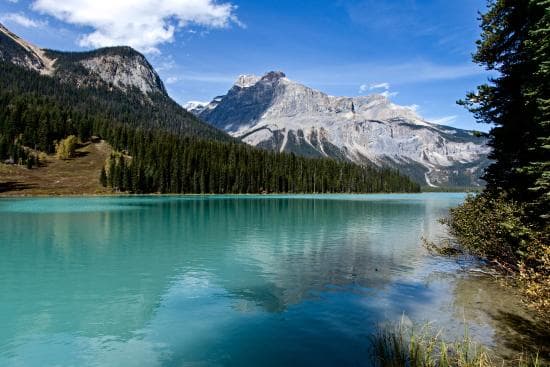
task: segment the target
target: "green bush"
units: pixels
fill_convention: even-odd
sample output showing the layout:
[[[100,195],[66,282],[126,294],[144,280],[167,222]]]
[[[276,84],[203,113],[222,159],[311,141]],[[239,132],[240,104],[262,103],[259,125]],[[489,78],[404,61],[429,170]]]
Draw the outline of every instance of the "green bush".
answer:
[[[485,193],[475,196],[469,196],[461,206],[450,210],[450,215],[442,221],[448,226],[450,234],[455,238],[459,246],[467,252],[485,259],[500,269],[516,276],[521,283],[523,292],[537,308],[544,312],[550,310],[550,245],[549,227],[541,227],[532,225],[525,213],[525,206],[501,196],[493,197]]]
[[[499,198],[495,199],[482,194],[475,196],[468,196],[462,205],[450,210],[450,216],[442,221],[449,226],[450,233],[464,249],[473,254],[497,262],[502,266],[509,267],[515,269],[528,237],[528,232],[520,220],[522,209],[519,205]]]
[[[75,135],[71,135],[56,144],[56,154],[58,158],[63,160],[71,158],[75,156],[76,148],[78,143],[78,139]]]

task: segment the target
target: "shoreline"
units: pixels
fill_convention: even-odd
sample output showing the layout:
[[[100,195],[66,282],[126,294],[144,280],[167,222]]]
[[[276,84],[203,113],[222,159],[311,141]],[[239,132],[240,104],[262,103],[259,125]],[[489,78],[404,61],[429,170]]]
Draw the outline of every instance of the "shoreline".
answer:
[[[317,196],[352,195],[356,196],[373,195],[412,195],[435,194],[467,194],[472,193],[467,191],[437,191],[433,192],[387,192],[365,193],[270,193],[266,194],[256,193],[240,193],[236,194],[232,193],[228,194],[219,193],[215,194],[209,193],[202,194],[192,193],[183,193],[179,194],[175,193],[153,193],[141,194],[119,193],[108,194],[104,193],[98,194],[32,194],[10,195],[4,195],[0,194],[0,199],[21,198],[84,198],[88,197],[92,198],[101,197],[163,197],[176,196],[180,197],[219,196],[243,196],[241,197],[254,196],[272,197],[281,196]]]

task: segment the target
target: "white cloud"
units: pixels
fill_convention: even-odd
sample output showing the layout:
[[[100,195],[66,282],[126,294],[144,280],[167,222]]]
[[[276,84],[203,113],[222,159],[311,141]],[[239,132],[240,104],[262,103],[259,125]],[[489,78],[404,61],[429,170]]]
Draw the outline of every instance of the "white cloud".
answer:
[[[376,84],[372,84],[369,86],[369,90],[383,89],[388,90],[390,89],[390,84],[386,82],[382,83]]]
[[[217,3],[211,0],[66,0],[35,0],[31,6],[35,10],[72,24],[91,27],[94,31],[80,37],[79,44],[85,47],[99,47],[121,45],[128,45],[148,53],[158,52],[157,46],[164,43],[172,42],[176,31],[192,24],[210,28],[222,28],[227,27],[232,23],[242,26],[235,14],[236,6],[229,3]]]
[[[443,125],[455,123],[458,117],[457,115],[451,115],[449,116],[443,116],[445,117],[426,119],[429,121],[436,124]]]
[[[13,3],[18,3],[18,0],[7,0],[8,2]]]
[[[387,98],[396,96],[397,94],[398,96],[398,92],[391,92],[387,90],[381,93],[380,94],[385,97]]]
[[[358,77],[365,75],[375,75],[382,80],[386,80],[390,83],[402,85],[408,84],[448,80],[457,80],[468,77],[477,76],[488,76],[492,74],[477,65],[472,63],[448,65],[432,63],[428,61],[417,60],[404,63],[389,64],[377,63],[364,63],[325,65],[318,64],[305,69],[293,71],[296,74],[300,74],[302,81],[311,84],[326,86],[356,86]]]
[[[179,80],[180,82],[180,78],[176,76],[169,76],[171,77],[167,77],[165,81],[167,85],[168,84],[174,84],[178,82]]]
[[[0,21],[7,23],[14,23],[21,26],[28,28],[39,28],[45,26],[47,23],[43,21],[40,21],[29,18],[21,13],[8,13],[0,15]]]
[[[411,104],[413,105],[404,106],[404,107],[409,109],[414,112],[417,112],[420,108],[421,107],[417,104]]]
[[[386,82],[382,82],[382,83],[364,84],[360,85],[359,90],[359,94],[361,94],[365,93],[369,91],[374,91],[383,90],[385,91],[378,93],[381,95],[387,98],[392,97],[398,95],[398,92],[390,92],[390,87],[391,87],[390,83]]]
[[[390,92],[390,85],[387,81],[382,83],[378,83],[370,84],[371,85],[364,84],[360,85],[359,89],[359,93],[361,94],[370,91],[384,90],[385,91],[378,93],[381,95],[387,98],[393,97],[399,94],[397,93],[399,92]]]
[[[359,89],[359,93],[365,93],[368,91],[370,91],[382,89],[388,92],[390,88],[390,84],[386,82],[384,82],[382,83],[368,84],[370,85],[364,84],[360,85]],[[388,94],[397,95],[397,93],[394,94],[385,92],[380,94],[384,95]]]

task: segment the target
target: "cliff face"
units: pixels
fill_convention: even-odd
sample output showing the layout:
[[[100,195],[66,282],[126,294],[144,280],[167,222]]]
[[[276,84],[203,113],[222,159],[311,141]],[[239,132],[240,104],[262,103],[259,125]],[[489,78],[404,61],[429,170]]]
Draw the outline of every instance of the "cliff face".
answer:
[[[45,50],[37,47],[18,37],[0,24],[0,59],[38,72],[42,74],[55,76],[64,81],[71,82],[81,86],[97,86],[102,85],[117,88],[123,91],[127,91],[135,88],[144,94],[153,93],[167,94],[164,86],[158,75],[143,55],[128,47],[116,47],[99,49],[89,52],[80,52],[76,53]]]
[[[34,89],[31,81],[36,77],[36,82],[48,90],[47,95],[65,102],[69,100],[80,108],[95,113],[95,109],[101,109],[105,112],[109,111],[109,118],[118,119],[127,123],[133,127],[156,128],[182,135],[224,141],[235,141],[230,136],[195,117],[170,98],[159,76],[144,56],[130,47],[116,47],[104,48],[86,52],[63,52],[39,48],[22,39],[0,24],[0,67],[0,75],[4,81],[10,80],[8,87],[23,93],[31,93],[42,92]],[[76,102],[63,95],[68,90],[83,91],[86,97]],[[56,85],[52,93],[51,84]],[[55,95],[59,89],[62,93]],[[17,85],[20,80],[22,85]]]
[[[51,74],[53,71],[53,64],[54,60],[48,58],[43,50],[27,42],[11,32],[0,23],[0,60],[12,63],[38,72],[42,74]]]
[[[119,89],[126,92],[133,89],[137,90],[144,94],[153,93],[158,93],[166,95],[166,90],[159,76],[143,55],[129,47],[109,47],[88,52],[68,53],[53,51],[47,51],[47,55],[56,60],[56,75],[64,80],[70,80],[80,85],[96,86],[102,84]]]
[[[300,155],[332,157],[364,164],[370,163],[380,166],[391,166],[399,169],[424,185],[435,186],[475,186],[483,184],[479,177],[489,162],[487,156],[489,149],[485,138],[476,135],[472,132],[427,122],[409,108],[396,105],[380,94],[360,97],[334,97],[292,81],[281,72],[270,72],[262,77],[250,76],[241,76],[225,96],[218,97],[207,105],[194,105],[191,111],[204,120],[251,145],[279,151],[293,152]]]

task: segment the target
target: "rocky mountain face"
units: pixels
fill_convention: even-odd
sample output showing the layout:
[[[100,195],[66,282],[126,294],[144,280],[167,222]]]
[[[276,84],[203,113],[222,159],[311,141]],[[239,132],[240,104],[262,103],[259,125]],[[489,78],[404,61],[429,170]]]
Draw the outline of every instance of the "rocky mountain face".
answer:
[[[222,141],[236,141],[232,137],[195,117],[170,98],[159,76],[143,55],[129,47],[118,47],[104,48],[87,52],[64,52],[42,49],[27,42],[0,24],[0,78],[11,91],[22,95],[43,93],[55,100],[60,106],[71,106],[75,109],[103,115],[114,121],[123,122],[132,127],[156,128],[183,136],[189,136]],[[86,97],[77,99],[73,98],[76,94]],[[37,89],[38,85],[42,86],[42,90]]]
[[[42,74],[51,74],[53,70],[52,66],[53,61],[45,55],[45,51],[27,42],[16,35],[0,24],[0,60],[12,63],[41,73]]]
[[[80,52],[72,53],[53,51],[46,51],[46,55],[55,61],[55,74],[63,80],[70,81],[85,86],[96,86],[105,85],[111,88],[116,88],[125,92],[136,90],[146,95],[150,93],[158,93],[166,95],[166,90],[159,76],[143,55],[129,47],[109,47],[87,52]]]
[[[63,81],[73,83],[79,86],[106,86],[110,88],[116,88],[123,91],[136,90],[144,94],[155,93],[167,94],[165,88],[156,72],[143,55],[129,47],[118,47],[104,48],[88,52],[62,52],[42,49],[35,46],[22,39],[0,24],[0,60],[9,62],[43,74],[55,76]]]
[[[355,97],[334,97],[292,81],[281,72],[270,72],[262,77],[250,75],[240,77],[226,95],[217,97],[208,104],[194,104],[189,110],[202,119],[251,145],[278,151],[316,157],[331,157],[363,164],[395,167],[408,174],[421,184],[431,186],[477,186],[483,184],[479,177],[489,162],[487,158],[489,151],[486,138],[473,132],[435,124],[426,121],[410,108],[395,105],[382,95],[374,95]]]

